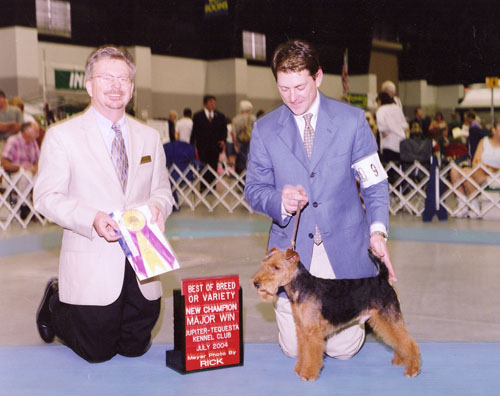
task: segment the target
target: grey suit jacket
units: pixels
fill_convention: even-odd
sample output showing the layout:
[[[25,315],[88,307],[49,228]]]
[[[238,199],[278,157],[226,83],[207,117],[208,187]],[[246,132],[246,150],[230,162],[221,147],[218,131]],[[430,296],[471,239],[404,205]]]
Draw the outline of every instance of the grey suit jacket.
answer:
[[[302,185],[308,193],[309,203],[301,213],[296,243],[296,248],[305,266],[309,269],[312,255],[315,224],[319,227],[329,259],[337,278],[355,278],[373,276],[378,272],[368,257],[369,237],[369,225],[377,221],[388,227],[388,210],[389,200],[387,179],[362,191],[366,213],[360,200],[356,184],[356,175],[351,165],[369,155],[377,152],[376,141],[361,109],[320,95],[320,103],[311,160],[308,158],[292,112],[283,105],[257,121],[253,130],[246,178],[245,197],[253,209],[269,216],[273,221],[269,238],[269,248],[287,249],[290,245],[293,231],[295,216],[283,219],[281,208],[281,191],[285,185]]]

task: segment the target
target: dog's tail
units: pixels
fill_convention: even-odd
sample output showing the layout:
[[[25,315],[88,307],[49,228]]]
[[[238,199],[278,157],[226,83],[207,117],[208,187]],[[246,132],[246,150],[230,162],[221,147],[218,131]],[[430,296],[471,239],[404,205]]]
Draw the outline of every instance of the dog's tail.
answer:
[[[389,278],[389,273],[387,268],[385,264],[380,257],[379,257],[373,252],[371,248],[368,249],[369,256],[374,264],[377,266],[379,274],[378,275],[381,279],[388,280]]]

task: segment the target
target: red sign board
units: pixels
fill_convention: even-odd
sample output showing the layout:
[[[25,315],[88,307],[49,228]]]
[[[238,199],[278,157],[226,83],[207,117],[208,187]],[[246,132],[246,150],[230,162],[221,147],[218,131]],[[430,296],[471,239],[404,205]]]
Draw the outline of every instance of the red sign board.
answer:
[[[205,369],[240,364],[240,358],[240,288],[238,275],[214,278],[182,280],[182,293],[184,297],[185,315],[185,367],[186,371]]]

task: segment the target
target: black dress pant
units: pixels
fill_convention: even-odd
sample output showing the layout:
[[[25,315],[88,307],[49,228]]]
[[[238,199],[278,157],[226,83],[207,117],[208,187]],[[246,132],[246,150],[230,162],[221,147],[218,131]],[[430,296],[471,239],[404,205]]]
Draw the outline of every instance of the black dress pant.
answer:
[[[124,281],[121,293],[116,301],[106,306],[74,305],[60,302],[57,294],[51,298],[52,320],[56,335],[66,345],[84,359],[90,362],[102,362],[110,359],[117,354],[130,357],[142,356],[151,346],[151,332],[156,323],[160,313],[161,298],[151,301],[143,296],[138,286],[135,274],[130,264],[126,260]]]
[[[211,167],[217,173],[217,169],[219,160],[219,151],[198,151],[200,161]],[[203,192],[207,187],[209,185],[214,181],[216,177],[212,171],[208,170],[204,173],[203,178],[206,182],[206,184],[202,182],[200,184],[200,192]]]
[[[398,165],[400,164],[400,153],[392,151],[393,150],[387,149],[383,149],[382,154],[382,161],[384,165],[384,166],[391,161]],[[399,177],[398,173],[394,170],[390,169],[388,173],[388,180],[391,185],[392,185],[396,182]]]

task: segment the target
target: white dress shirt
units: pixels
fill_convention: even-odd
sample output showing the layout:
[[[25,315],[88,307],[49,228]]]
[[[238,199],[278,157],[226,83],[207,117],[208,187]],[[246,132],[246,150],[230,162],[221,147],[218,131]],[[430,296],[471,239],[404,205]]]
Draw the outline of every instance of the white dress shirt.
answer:
[[[111,157],[111,154],[113,141],[115,137],[115,133],[112,127],[114,123],[105,117],[101,114],[91,105],[91,109],[92,109],[96,118],[99,130],[104,140],[107,150]],[[130,158],[130,154],[128,136],[128,130],[124,114],[121,119],[117,123],[120,128],[125,145],[126,150],[128,159]]]

